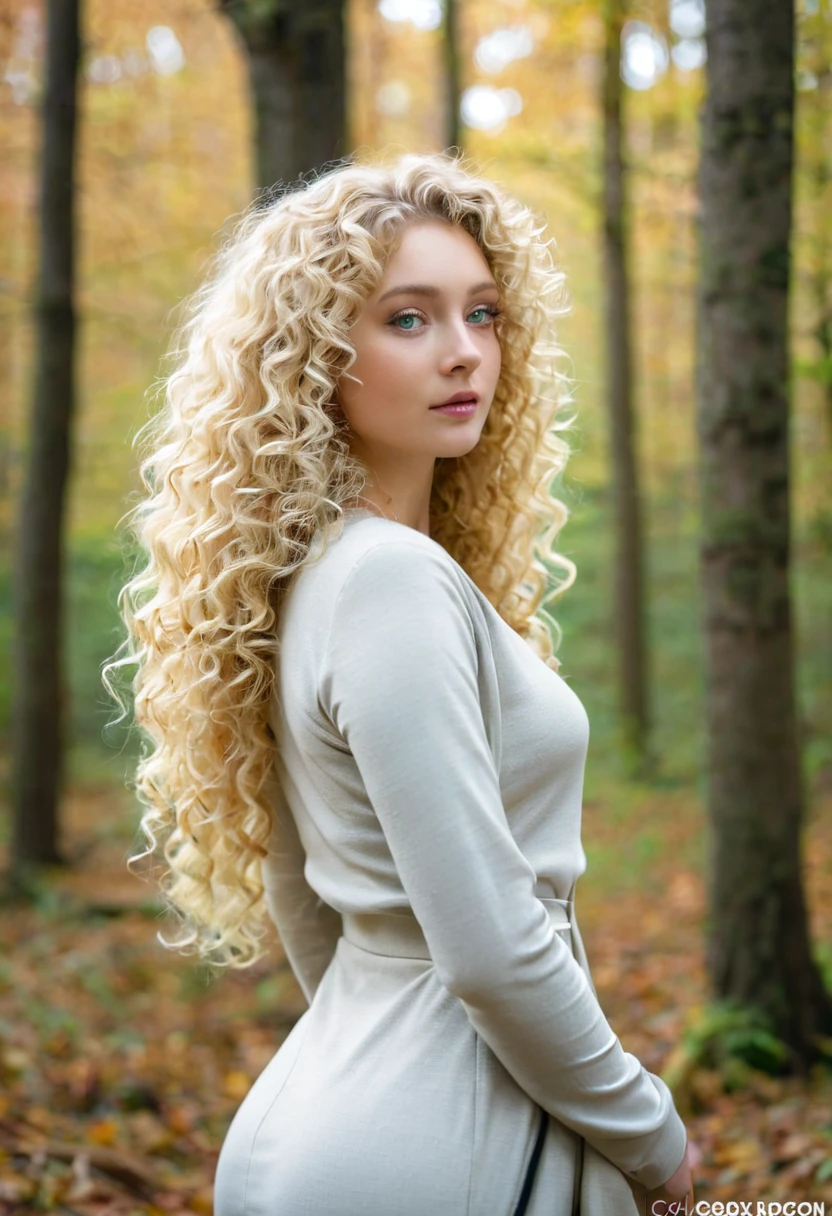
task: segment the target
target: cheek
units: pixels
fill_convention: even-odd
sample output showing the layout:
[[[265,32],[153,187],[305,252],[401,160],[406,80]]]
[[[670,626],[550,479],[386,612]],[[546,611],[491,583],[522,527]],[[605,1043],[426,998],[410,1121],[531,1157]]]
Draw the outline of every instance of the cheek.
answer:
[[[406,342],[397,343],[381,341],[363,348],[350,373],[363,381],[362,386],[351,384],[351,395],[356,404],[363,409],[371,409],[379,403],[388,403],[404,393],[408,384],[407,369],[409,363],[408,352],[399,348],[410,345]]]

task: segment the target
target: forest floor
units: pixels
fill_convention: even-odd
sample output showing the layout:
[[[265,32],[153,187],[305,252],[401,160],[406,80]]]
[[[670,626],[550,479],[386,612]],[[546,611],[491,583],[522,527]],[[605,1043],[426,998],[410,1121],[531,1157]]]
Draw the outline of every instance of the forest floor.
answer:
[[[157,943],[156,932],[175,939],[176,924],[164,918],[149,886],[129,874],[124,863],[132,840],[106,826],[124,818],[123,801],[111,791],[86,789],[67,799],[63,841],[74,867],[53,870],[32,907],[3,907],[0,923],[0,1214],[39,1210],[90,1216],[211,1216],[213,1175],[226,1128],[247,1092],[307,1005],[273,936],[269,956],[249,970],[214,975],[204,966]],[[607,799],[584,802],[583,836],[589,862],[575,905],[601,1004],[625,1048],[658,1074],[677,1059],[686,1034],[707,1003],[702,805],[692,791],[646,790],[616,813]],[[824,1202],[832,1213],[832,1069],[817,1065],[808,1080],[774,1078],[748,1071],[738,1088],[726,1088],[724,1073],[704,1066],[687,1071],[674,1096],[703,1160],[695,1175],[697,1200]],[[804,833],[805,881],[813,941],[819,959],[828,961],[832,933],[832,787],[816,791]]]

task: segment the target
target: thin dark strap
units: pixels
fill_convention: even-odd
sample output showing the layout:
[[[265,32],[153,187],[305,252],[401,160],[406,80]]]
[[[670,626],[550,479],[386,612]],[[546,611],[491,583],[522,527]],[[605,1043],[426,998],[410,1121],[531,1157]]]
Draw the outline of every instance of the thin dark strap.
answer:
[[[585,1139],[579,1135],[576,1155],[577,1159],[573,1188],[573,1200],[571,1216],[581,1216],[581,1201],[582,1181],[584,1162]]]
[[[532,1190],[539,1160],[541,1155],[549,1117],[548,1112],[541,1108],[541,1120],[535,1143],[520,1196],[513,1216],[523,1216],[526,1211]]]

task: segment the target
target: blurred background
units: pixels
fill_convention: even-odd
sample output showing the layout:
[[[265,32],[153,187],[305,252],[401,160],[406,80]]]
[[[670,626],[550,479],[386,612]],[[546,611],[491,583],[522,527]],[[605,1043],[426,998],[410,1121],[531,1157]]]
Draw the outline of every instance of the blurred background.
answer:
[[[72,205],[74,212],[75,401],[66,427],[70,460],[63,498],[59,694],[62,736],[49,855],[0,911],[0,1211],[210,1212],[215,1159],[232,1113],[305,1006],[276,940],[268,963],[222,976],[156,942],[176,935],[152,888],[126,872],[140,812],[126,786],[140,742],[116,717],[99,672],[123,638],[115,600],[135,555],[125,551],[115,529],[138,489],[132,437],[143,422],[180,301],[194,289],[223,231],[258,189],[311,172],[338,155],[459,147],[546,219],[573,298],[558,339],[571,355],[575,400],[574,452],[557,492],[572,510],[557,547],[577,564],[577,582],[553,607],[563,634],[560,669],[590,714],[580,918],[602,1004],[626,1048],[671,1079],[694,1140],[703,1148],[702,1198],[832,1198],[832,1087],[820,1049],[803,1076],[792,1076],[772,1027],[731,1018],[705,948],[720,907],[708,894],[708,864],[720,832],[708,832],[708,703],[699,561],[703,536],[695,382],[702,140],[711,16],[702,0],[649,0],[624,6],[593,0],[385,0],[281,7],[270,0],[135,0],[128,6],[88,0],[81,11]],[[828,989],[832,972],[832,230],[832,3],[801,0],[794,16],[794,152],[787,331],[790,559],[796,745],[801,772],[802,888],[813,958]],[[28,461],[46,414],[35,411],[48,16],[70,23],[73,6],[0,0],[0,781],[0,866],[10,868],[25,779],[13,780],[13,738],[27,739],[13,672],[26,670],[14,610],[17,530]],[[621,457],[610,387],[625,349],[630,361],[629,469],[637,474],[642,534],[644,682],[650,717],[628,722],[616,623],[621,565],[615,488]],[[617,298],[630,310],[627,332],[611,333]]]

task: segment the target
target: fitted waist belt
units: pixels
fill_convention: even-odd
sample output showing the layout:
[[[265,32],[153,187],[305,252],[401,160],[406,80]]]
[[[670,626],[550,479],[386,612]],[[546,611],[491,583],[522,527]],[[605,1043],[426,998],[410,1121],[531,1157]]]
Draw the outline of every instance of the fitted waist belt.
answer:
[[[370,952],[383,955],[430,959],[431,955],[419,923],[412,913],[343,913],[342,917],[343,923],[343,936],[352,943]],[[556,930],[571,931],[573,900],[538,897],[541,904],[545,907]]]

